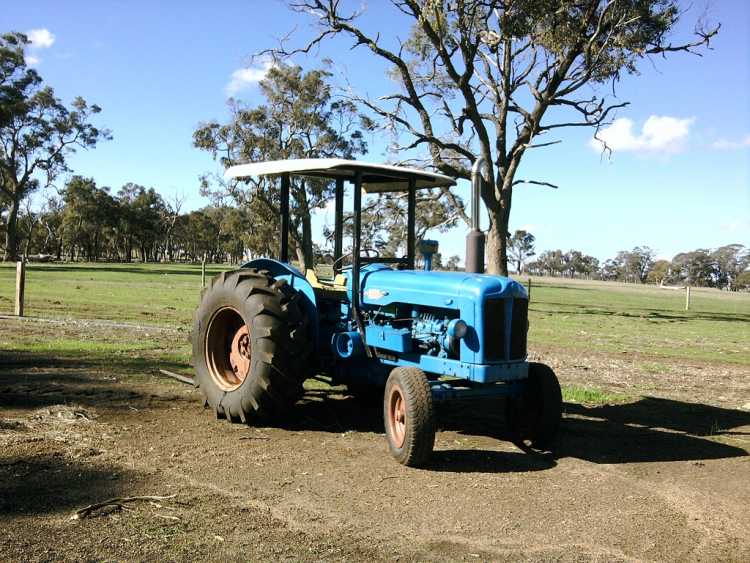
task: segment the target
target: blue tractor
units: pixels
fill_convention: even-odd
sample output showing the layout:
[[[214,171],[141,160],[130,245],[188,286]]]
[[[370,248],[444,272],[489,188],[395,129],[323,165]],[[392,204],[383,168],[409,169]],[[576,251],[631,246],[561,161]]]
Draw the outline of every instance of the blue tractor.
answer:
[[[435,436],[435,402],[495,396],[504,398],[510,439],[524,448],[549,449],[553,444],[561,418],[561,390],[554,372],[546,365],[527,362],[528,296],[524,287],[510,278],[484,274],[484,240],[478,222],[480,182],[479,161],[475,164],[472,191],[473,227],[467,239],[466,272],[430,271],[431,255],[438,249],[433,241],[415,241],[416,192],[421,189],[454,186],[453,178],[415,169],[336,159],[303,159],[238,165],[227,169],[227,178],[270,177],[280,178],[280,259],[261,258],[215,277],[203,293],[194,317],[192,340],[195,379],[209,407],[226,420],[248,423],[283,416],[301,396],[304,379],[321,374],[356,391],[376,388],[382,391],[385,432],[390,452],[398,462],[411,466],[425,465],[433,449]],[[289,262],[289,194],[292,175],[325,179],[335,183],[335,213],[333,278],[320,280],[314,271],[301,272]],[[381,257],[361,245],[362,193],[403,192],[407,198],[407,234],[405,257]],[[344,182],[353,185],[353,228],[350,252],[344,253]],[[418,247],[424,256],[425,269],[414,269]]]

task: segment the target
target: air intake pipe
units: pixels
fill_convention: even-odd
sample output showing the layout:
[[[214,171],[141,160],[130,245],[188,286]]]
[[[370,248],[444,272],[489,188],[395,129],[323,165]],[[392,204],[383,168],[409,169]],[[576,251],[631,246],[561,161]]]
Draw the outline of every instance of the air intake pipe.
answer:
[[[484,273],[485,234],[480,230],[480,218],[479,213],[481,189],[482,183],[484,179],[481,172],[481,167],[486,164],[485,158],[479,156],[475,161],[472,167],[471,182],[471,230],[467,236],[466,245],[465,271],[471,273]]]

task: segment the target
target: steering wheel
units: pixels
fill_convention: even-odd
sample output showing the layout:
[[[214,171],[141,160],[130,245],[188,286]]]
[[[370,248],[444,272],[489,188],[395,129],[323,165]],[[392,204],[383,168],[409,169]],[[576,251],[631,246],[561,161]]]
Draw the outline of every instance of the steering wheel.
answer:
[[[367,254],[367,258],[380,258],[380,254],[378,250],[374,248],[370,247],[360,249],[360,252],[364,252]],[[334,269],[337,263],[349,257],[353,257],[353,252],[349,252],[344,254],[332,263],[332,267],[333,265]],[[370,253],[374,254],[374,256],[370,256]]]

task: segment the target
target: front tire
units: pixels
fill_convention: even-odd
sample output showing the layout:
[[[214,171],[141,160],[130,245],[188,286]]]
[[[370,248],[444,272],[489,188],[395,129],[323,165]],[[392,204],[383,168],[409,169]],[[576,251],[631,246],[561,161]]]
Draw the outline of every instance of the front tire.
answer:
[[[421,369],[400,367],[392,370],[386,384],[384,396],[384,420],[386,437],[391,455],[401,464],[414,467],[422,465],[427,461],[433,450],[435,438],[435,421],[431,390],[427,378]]]
[[[228,420],[246,423],[256,419],[268,420],[282,416],[301,395],[303,382],[307,375],[305,360],[309,353],[306,322],[299,303],[299,294],[283,280],[276,280],[267,272],[248,268],[223,273],[215,277],[203,294],[200,306],[196,310],[191,338],[196,382],[210,408]]]
[[[524,392],[520,396],[509,397],[507,403],[506,418],[513,443],[522,449],[526,449],[530,446],[535,449],[550,451],[555,445],[561,419],[562,405],[562,395],[560,385],[555,373],[548,365],[537,363],[530,363],[527,382]]]

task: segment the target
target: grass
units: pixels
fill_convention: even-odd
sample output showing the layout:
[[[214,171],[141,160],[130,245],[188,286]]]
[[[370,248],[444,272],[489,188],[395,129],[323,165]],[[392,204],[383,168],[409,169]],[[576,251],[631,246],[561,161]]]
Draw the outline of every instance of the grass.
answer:
[[[563,401],[567,403],[573,403],[598,406],[612,404],[620,404],[629,402],[634,398],[628,395],[611,391],[607,391],[593,387],[570,385],[564,385],[562,388]]]
[[[42,323],[14,323],[9,327],[0,326],[0,363],[25,363],[26,359],[33,357],[34,361],[59,367],[85,367],[100,370],[107,370],[115,366],[118,370],[132,374],[149,374],[159,368],[190,374],[190,347],[183,334],[178,334],[176,339],[174,332],[156,331],[152,334],[131,330],[102,331]],[[62,336],[48,336],[57,332],[65,332]]]
[[[684,311],[684,292],[663,290],[655,287],[605,282],[586,282],[535,277],[532,281],[532,298],[530,306],[530,343],[581,350],[643,355],[655,373],[665,368],[651,358],[677,358],[685,360],[717,361],[750,365],[750,294],[721,292],[717,290],[699,289],[692,291],[690,311]]]
[[[25,312],[28,316],[103,319],[159,325],[187,326],[200,299],[201,279],[200,265],[120,264],[32,264],[27,267]],[[12,313],[15,279],[15,265],[3,263],[0,267],[0,312]],[[219,266],[207,267],[207,278],[227,268]]]
[[[691,311],[684,311],[684,293],[637,285],[534,277],[530,310],[530,345],[618,354],[636,354],[641,356],[648,372],[658,374],[668,369],[659,359],[732,363],[750,366],[750,295],[697,289],[692,292]],[[177,327],[189,331],[192,313],[200,298],[200,265],[122,264],[32,264],[27,269],[26,314],[30,316],[98,319]],[[14,290],[15,265],[0,263],[0,313],[11,313]],[[212,266],[206,269],[209,277],[229,267]],[[75,346],[71,343],[59,343],[62,348]]]

